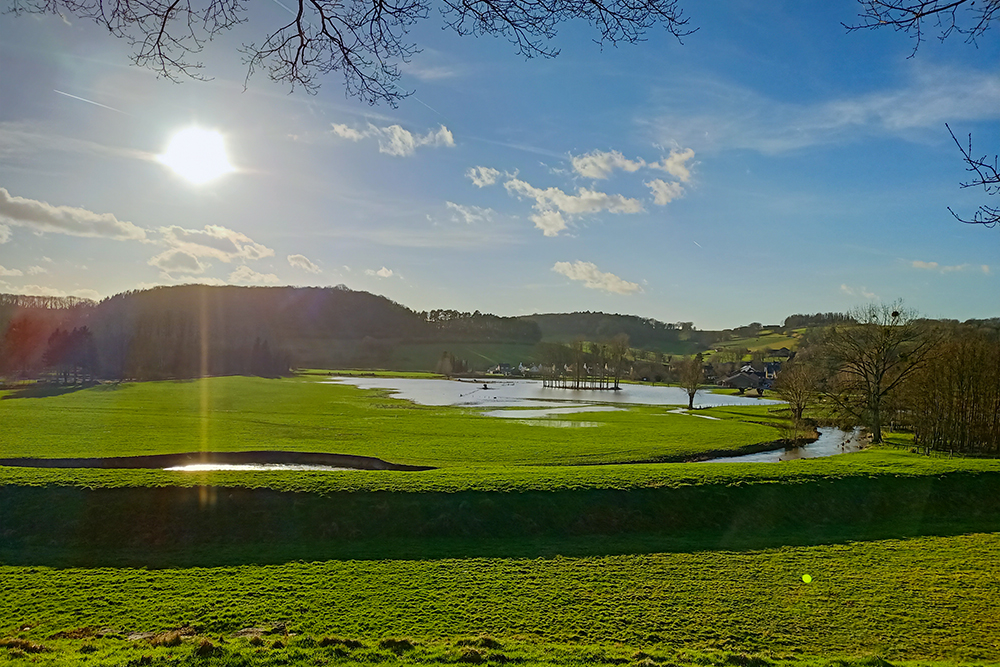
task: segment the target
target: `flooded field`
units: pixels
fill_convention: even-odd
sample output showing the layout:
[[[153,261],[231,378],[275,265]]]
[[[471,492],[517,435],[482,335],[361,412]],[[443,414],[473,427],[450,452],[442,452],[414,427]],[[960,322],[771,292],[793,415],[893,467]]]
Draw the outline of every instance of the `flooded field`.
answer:
[[[649,405],[688,405],[687,392],[678,387],[623,384],[620,390],[580,390],[545,388],[540,380],[484,380],[474,381],[434,379],[342,377],[334,378],[330,382],[352,384],[364,389],[385,389],[393,392],[395,397],[430,406],[493,407],[555,407],[554,403],[570,402],[574,404],[587,403]],[[696,395],[694,403],[696,407],[710,407],[744,405],[777,405],[780,401],[756,398],[715,394],[701,389]]]

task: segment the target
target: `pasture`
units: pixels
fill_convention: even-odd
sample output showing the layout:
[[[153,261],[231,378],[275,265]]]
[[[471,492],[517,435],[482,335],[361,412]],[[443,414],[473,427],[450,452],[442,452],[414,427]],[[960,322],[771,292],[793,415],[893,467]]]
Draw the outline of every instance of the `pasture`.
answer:
[[[48,665],[404,665],[469,664],[693,666],[992,664],[1000,663],[1000,461],[929,457],[894,448],[784,463],[670,463],[708,452],[749,450],[781,437],[782,412],[763,406],[707,409],[714,421],[651,407],[547,419],[598,425],[562,429],[483,416],[473,409],[416,406],[378,391],[321,383],[322,372],[280,380],[235,377],[98,387],[50,395],[9,392],[0,402],[0,457],[91,457],[198,451],[290,450],[348,453],[437,467],[423,472],[198,472],[0,467],[0,663]]]

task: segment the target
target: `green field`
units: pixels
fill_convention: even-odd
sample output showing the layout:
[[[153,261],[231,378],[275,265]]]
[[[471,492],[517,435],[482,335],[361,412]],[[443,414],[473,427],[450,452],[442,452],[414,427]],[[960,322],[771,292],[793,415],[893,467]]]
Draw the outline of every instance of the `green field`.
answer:
[[[718,422],[648,407],[551,419],[599,425],[566,429],[483,416],[469,409],[420,407],[376,391],[320,383],[326,374],[317,371],[282,380],[230,377],[195,381],[108,385],[61,393],[19,390],[0,398],[0,457],[86,457],[195,451],[287,450],[349,453],[438,467],[422,472],[183,472],[0,467],[0,663],[47,665],[416,665],[420,664],[633,665],[644,667],[811,665],[882,667],[892,664],[1000,664],[1000,461],[921,456],[900,448],[773,464],[663,463],[709,452],[749,449],[782,436],[782,411],[762,406],[711,409]]]
[[[785,347],[791,350],[796,350],[801,341],[801,332],[795,332],[788,334],[763,329],[758,336],[753,337],[735,338],[725,341],[721,341],[715,344],[715,348],[744,348],[753,352],[769,348],[775,350]]]
[[[224,656],[259,655],[270,665],[297,655],[303,664],[460,662],[461,640],[487,635],[495,640],[491,662],[618,664],[641,662],[640,650],[655,661],[709,664],[756,664],[729,660],[723,651],[755,654],[775,660],[801,660],[804,653],[828,659],[874,655],[890,660],[995,661],[1000,623],[1000,582],[995,565],[1000,555],[1000,534],[739,552],[707,552],[585,558],[338,561],[230,568],[89,570],[1,567],[4,584],[26,594],[4,599],[2,633],[22,635],[55,651],[36,654],[43,664],[76,659],[82,643],[99,649],[92,657],[124,662],[145,654],[170,664],[167,656],[190,656],[198,641],[191,638],[175,649],[122,639],[48,640],[55,633],[81,628],[111,628],[118,637],[191,625],[221,647]],[[263,627],[285,622],[295,637],[272,636],[260,650],[232,634],[243,627]],[[350,637],[363,645],[342,651],[316,649],[316,641],[326,636]],[[417,647],[400,657],[378,644],[385,637],[406,637]],[[287,648],[270,649],[274,639],[282,639]],[[708,653],[684,658],[684,650]]]
[[[485,416],[474,410],[421,406],[393,398],[383,391],[364,391],[349,385],[320,383],[322,376],[311,375],[289,379],[224,377],[185,382],[109,384],[42,398],[10,398],[12,391],[0,403],[5,432],[0,443],[0,458],[127,456],[178,452],[274,450],[335,453],[372,456],[396,463],[437,466],[530,465],[570,465],[682,459],[710,451],[732,451],[782,437],[774,428],[735,419],[712,421],[669,413],[667,408],[636,407],[622,412],[586,413],[553,422],[601,424],[590,428],[556,428]]]

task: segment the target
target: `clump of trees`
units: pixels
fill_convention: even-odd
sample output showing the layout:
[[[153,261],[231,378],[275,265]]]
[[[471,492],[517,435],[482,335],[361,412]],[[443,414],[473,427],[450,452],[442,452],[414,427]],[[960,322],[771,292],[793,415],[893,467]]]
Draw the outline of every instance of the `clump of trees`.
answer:
[[[774,389],[781,399],[788,401],[795,422],[802,421],[804,410],[823,399],[844,425],[861,425],[870,431],[873,443],[881,443],[886,426],[913,431],[916,446],[931,450],[987,455],[1000,455],[1000,322],[993,320],[971,320],[965,323],[919,319],[914,312],[896,304],[873,304],[851,311],[847,317],[826,328],[779,374]]]
[[[904,398],[918,446],[940,451],[996,455],[1000,454],[1000,339],[996,332],[968,327],[958,327],[938,345],[933,356],[915,377]]]
[[[628,334],[621,333],[610,339],[589,343],[579,336],[568,344],[548,343],[540,344],[537,348],[542,358],[546,377],[553,379],[571,379],[571,387],[578,389],[586,387],[620,389],[620,382],[626,370],[634,359]]]
[[[827,365],[828,375],[826,393],[840,412],[871,429],[873,443],[881,443],[886,407],[907,380],[924,366],[935,347],[937,337],[934,331],[917,321],[915,314],[898,303],[889,305],[878,303],[856,309],[851,314],[853,322],[829,327],[823,342],[823,358]]]
[[[86,325],[69,331],[57,329],[49,336],[46,350],[43,359],[46,367],[55,371],[57,377],[65,384],[86,382],[92,380],[97,369],[98,356],[92,333]]]

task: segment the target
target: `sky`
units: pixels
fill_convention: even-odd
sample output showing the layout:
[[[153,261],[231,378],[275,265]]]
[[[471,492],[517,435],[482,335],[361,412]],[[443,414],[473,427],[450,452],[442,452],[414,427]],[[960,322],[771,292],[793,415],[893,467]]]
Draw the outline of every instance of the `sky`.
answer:
[[[418,311],[441,308],[509,315],[580,311],[624,313],[711,329],[780,322],[789,314],[848,310],[874,300],[902,302],[924,316],[963,319],[1000,316],[1000,231],[956,222],[946,207],[968,215],[990,199],[979,189],[960,189],[965,167],[945,122],[980,155],[1000,151],[1000,40],[995,26],[975,46],[929,34],[914,55],[910,37],[890,30],[847,32],[861,7],[853,0],[824,3],[681,0],[695,33],[680,41],[656,27],[639,44],[601,47],[585,22],[563,23],[553,41],[558,58],[524,60],[504,38],[460,36],[443,28],[435,10],[408,35],[422,50],[401,67],[408,96],[397,106],[371,106],[347,96],[338,73],[326,76],[317,95],[294,91],[258,72],[248,80],[238,49],[284,18],[278,2],[258,4],[246,23],[211,43],[201,57],[210,80],[173,82],[130,64],[130,46],[84,19],[0,15],[0,292],[104,298],[120,292],[172,284],[339,285],[380,294]],[[197,184],[167,164],[171,140],[195,126],[197,147],[221,141],[231,166]]]

